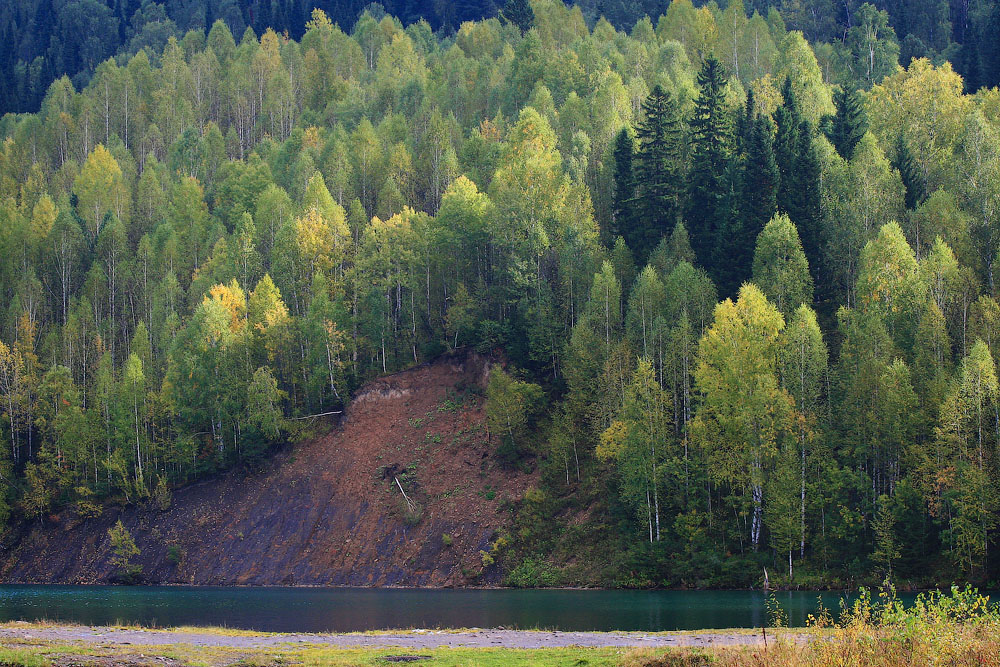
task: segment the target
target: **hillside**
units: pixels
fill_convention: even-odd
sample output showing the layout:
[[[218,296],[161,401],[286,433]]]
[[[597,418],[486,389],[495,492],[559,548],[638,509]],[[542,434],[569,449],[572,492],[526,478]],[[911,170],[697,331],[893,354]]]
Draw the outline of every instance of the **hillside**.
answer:
[[[170,508],[162,512],[152,504],[107,510],[99,518],[81,521],[64,512],[25,528],[14,549],[3,556],[0,578],[5,582],[96,583],[109,581],[115,572],[109,563],[108,529],[120,518],[140,547],[144,580],[149,582],[218,585],[379,585],[442,586],[496,583],[499,571],[483,571],[481,555],[509,515],[500,510],[506,500],[517,500],[532,481],[532,475],[499,469],[489,454],[480,392],[490,367],[481,357],[455,357],[376,380],[358,391],[339,425],[325,435],[288,448],[260,475],[233,473],[176,490]],[[403,500],[393,478],[399,478],[409,496],[423,507],[420,521],[412,527],[404,521]]]
[[[322,10],[282,19],[290,33],[210,20],[129,56],[91,63],[87,86],[63,76],[50,86],[37,113],[0,116],[0,340],[0,544],[49,565],[7,565],[10,577],[100,580],[106,530],[121,516],[139,537],[149,580],[431,582],[734,588],[759,586],[766,567],[772,587],[848,587],[892,581],[902,589],[1000,581],[1000,288],[1000,94],[994,50],[1000,15],[977,0],[966,33],[949,39],[945,20],[916,24],[885,3],[845,3],[846,23],[830,6],[675,0],[641,21],[592,21],[594,1],[509,0],[498,18],[462,23],[454,33],[369,8],[352,27]],[[459,349],[504,359],[468,405],[494,438],[477,450],[443,394],[397,414],[379,404],[356,406],[331,438],[288,450],[336,426],[313,416],[338,411],[371,381],[430,362]],[[477,519],[462,496],[510,522],[479,556],[498,520]],[[501,468],[538,471],[502,496]],[[803,6],[832,25],[802,25]],[[381,425],[351,426],[369,408]],[[480,574],[484,563],[498,563],[503,573]],[[425,507],[406,508],[403,492]]]

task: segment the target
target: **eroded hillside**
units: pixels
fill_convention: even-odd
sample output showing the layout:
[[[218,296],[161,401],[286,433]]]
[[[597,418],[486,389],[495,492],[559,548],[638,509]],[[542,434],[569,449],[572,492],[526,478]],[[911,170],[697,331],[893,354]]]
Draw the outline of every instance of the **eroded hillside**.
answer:
[[[98,519],[78,520],[66,512],[25,528],[15,546],[3,556],[2,579],[7,582],[96,583],[114,579],[107,529],[120,518],[139,546],[144,580],[151,582],[232,585],[372,585],[440,586],[496,583],[500,573],[493,568],[484,572],[480,550],[488,550],[491,539],[510,517],[501,509],[506,501],[520,499],[533,476],[497,466],[487,440],[482,393],[489,365],[478,356],[448,359],[374,381],[358,391],[340,423],[326,435],[288,448],[277,456],[267,472],[250,476],[236,472],[174,491],[171,507],[164,512],[152,505],[105,510]],[[400,485],[416,508],[411,512],[402,496]]]

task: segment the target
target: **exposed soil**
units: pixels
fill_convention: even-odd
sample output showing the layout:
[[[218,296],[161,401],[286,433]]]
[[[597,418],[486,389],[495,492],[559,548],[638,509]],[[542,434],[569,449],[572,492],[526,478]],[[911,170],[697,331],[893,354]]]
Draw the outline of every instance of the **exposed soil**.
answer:
[[[252,476],[241,470],[174,491],[172,507],[163,513],[153,506],[106,509],[101,517],[80,521],[67,514],[25,527],[14,547],[0,555],[0,581],[15,583],[104,583],[114,579],[107,531],[120,517],[140,548],[143,577],[147,583],[236,585],[466,586],[498,584],[501,574],[495,566],[484,570],[480,553],[511,517],[501,509],[507,501],[517,501],[534,481],[534,475],[498,467],[487,439],[482,393],[490,367],[483,358],[474,355],[450,358],[371,382],[357,393],[340,423],[325,436],[287,448],[267,464],[267,471]],[[418,523],[404,520],[409,512],[395,479],[421,509]]]

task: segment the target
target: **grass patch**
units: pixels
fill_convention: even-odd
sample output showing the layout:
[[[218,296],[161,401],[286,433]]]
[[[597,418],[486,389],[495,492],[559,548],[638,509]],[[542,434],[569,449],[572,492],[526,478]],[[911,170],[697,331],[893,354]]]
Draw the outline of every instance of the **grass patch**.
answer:
[[[52,663],[43,656],[28,649],[10,649],[0,647],[0,665],[5,667],[8,665],[20,667],[46,667]]]

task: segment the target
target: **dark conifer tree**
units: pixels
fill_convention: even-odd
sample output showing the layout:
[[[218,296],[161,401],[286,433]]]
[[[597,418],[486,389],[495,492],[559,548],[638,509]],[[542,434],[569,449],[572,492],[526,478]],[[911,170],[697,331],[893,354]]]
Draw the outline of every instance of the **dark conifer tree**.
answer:
[[[799,132],[802,120],[796,98],[787,77],[782,89],[783,103],[775,112],[775,120],[777,128],[774,143],[774,152],[780,178],[777,200],[778,209],[791,214],[794,184],[793,184],[799,146]]]
[[[974,50],[979,54],[977,74],[979,87],[985,86],[990,87],[1000,85],[1000,43],[996,37],[1000,32],[1000,3],[988,3],[989,9],[983,8],[977,23],[978,30],[973,29],[973,33],[978,33],[973,40]]]
[[[861,99],[856,91],[846,87],[834,92],[834,102],[836,109],[836,115],[832,117],[828,137],[838,153],[846,160],[851,160],[855,147],[867,130],[868,124]]]
[[[614,175],[614,194],[612,227],[608,236],[609,240],[617,236],[623,236],[630,248],[633,247],[628,238],[633,234],[635,203],[634,142],[632,131],[627,127],[623,127],[616,137],[613,154],[615,168]]]
[[[892,164],[895,169],[899,171],[903,183],[905,187],[905,205],[908,210],[914,210],[926,199],[926,187],[923,176],[910,151],[908,145],[901,134],[897,138],[895,146],[894,157]]]
[[[16,109],[17,101],[13,96],[16,87],[14,72],[16,60],[16,43],[13,23],[11,22],[4,27],[2,37],[0,37],[0,116],[7,111]]]
[[[498,17],[503,24],[511,23],[518,27],[522,34],[526,33],[532,26],[534,22],[534,13],[528,1],[526,0],[508,0],[498,15]]]
[[[712,56],[705,60],[697,79],[701,91],[695,102],[695,111],[690,123],[692,134],[692,159],[688,182],[687,219],[693,248],[700,262],[716,280],[719,276],[718,267],[725,264],[724,249],[718,244],[730,231],[730,190],[728,186],[729,164],[732,145],[730,122],[724,105],[723,94],[725,78],[723,65]]]
[[[742,190],[739,207],[740,232],[730,237],[731,249],[729,254],[734,275],[729,281],[737,286],[749,276],[756,239],[766,224],[775,214],[777,206],[777,192],[780,179],[772,145],[773,124],[767,116],[757,115],[752,120],[743,161]]]
[[[645,265],[646,259],[659,240],[671,231],[678,218],[682,188],[681,122],[676,101],[657,84],[642,105],[643,119],[637,128],[637,135],[640,143],[636,157],[635,178],[638,191],[634,237],[634,242],[626,237],[639,265]]]
[[[744,113],[738,117],[735,134],[737,142],[736,149],[737,155],[741,157],[745,156],[749,144],[752,137],[756,112],[753,90],[748,88],[747,97],[744,108]]]
[[[813,141],[813,131],[808,121],[802,121],[799,127],[795,166],[793,174],[792,205],[788,212],[789,216],[798,229],[804,252],[808,261],[815,285],[825,284],[820,279],[821,256],[822,198],[821,188],[822,166]]]
[[[821,234],[822,208],[820,185],[822,168],[813,141],[813,127],[803,118],[789,80],[785,79],[782,90],[783,104],[776,110],[775,117],[777,128],[774,143],[774,152],[779,174],[779,185],[777,193],[777,210],[786,213],[797,227],[814,281],[819,284]],[[831,122],[831,133],[840,132],[846,137],[846,144],[853,148],[865,131],[863,114],[856,93],[849,93],[845,102],[847,111],[842,114],[838,104],[838,115]],[[837,124],[845,119],[846,124],[838,130]]]
[[[214,0],[207,0],[205,7],[205,26],[206,34],[212,27],[217,17],[215,4]]]
[[[115,13],[118,20],[119,42],[123,44],[127,41],[128,35],[128,28],[130,24],[130,19],[132,17],[127,15],[127,0],[119,0],[109,6]]]
[[[961,46],[958,61],[964,84],[965,93],[974,93],[979,89],[982,78],[981,65],[981,51],[979,47],[977,30],[971,30],[967,41]]]

